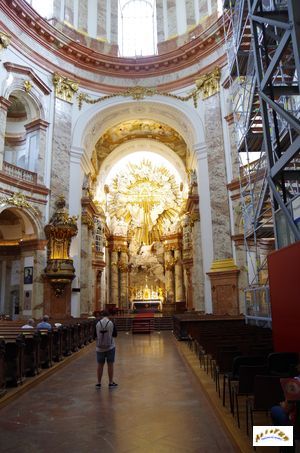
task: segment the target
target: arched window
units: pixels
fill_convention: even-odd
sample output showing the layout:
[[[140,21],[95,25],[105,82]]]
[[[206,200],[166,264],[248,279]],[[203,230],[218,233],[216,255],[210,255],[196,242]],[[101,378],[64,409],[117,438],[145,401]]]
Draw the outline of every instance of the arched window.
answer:
[[[121,56],[139,56],[152,55],[156,53],[156,23],[155,0],[119,0],[119,47]]]
[[[51,18],[53,14],[53,0],[42,0],[44,1],[38,0],[26,0],[41,16],[47,19]]]

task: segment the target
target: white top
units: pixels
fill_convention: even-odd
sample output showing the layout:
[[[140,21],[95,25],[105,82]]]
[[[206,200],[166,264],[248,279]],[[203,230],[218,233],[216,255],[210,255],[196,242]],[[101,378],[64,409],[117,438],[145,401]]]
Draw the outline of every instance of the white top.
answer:
[[[115,348],[115,344],[114,339],[112,336],[114,327],[113,322],[106,317],[104,317],[97,323],[96,327],[97,339],[100,335],[100,330],[104,329],[105,328],[108,332],[110,336],[111,340],[111,346],[107,348],[103,349],[101,347],[101,349],[96,346],[96,351],[99,352],[104,352],[112,349]]]

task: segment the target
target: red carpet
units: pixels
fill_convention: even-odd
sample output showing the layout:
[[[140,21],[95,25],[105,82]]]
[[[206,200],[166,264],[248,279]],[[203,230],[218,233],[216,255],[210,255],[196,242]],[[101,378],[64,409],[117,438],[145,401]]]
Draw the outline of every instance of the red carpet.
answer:
[[[154,313],[137,313],[136,315],[135,313],[135,318],[154,318]]]

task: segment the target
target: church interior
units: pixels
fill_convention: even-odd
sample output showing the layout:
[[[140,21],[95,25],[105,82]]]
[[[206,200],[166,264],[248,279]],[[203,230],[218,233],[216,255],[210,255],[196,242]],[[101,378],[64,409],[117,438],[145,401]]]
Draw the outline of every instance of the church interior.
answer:
[[[1,452],[95,451],[112,452],[252,452],[256,425],[275,426],[270,410],[286,398],[281,380],[296,376],[300,350],[299,318],[300,200],[300,5],[298,0],[1,0],[0,5],[0,414]],[[110,392],[103,388],[95,395],[96,364],[95,353],[96,325],[105,310],[117,327],[115,375],[120,387]],[[300,390],[292,424],[291,445],[263,444],[256,435],[256,451],[300,451]],[[35,326],[47,315],[53,329],[40,331]]]

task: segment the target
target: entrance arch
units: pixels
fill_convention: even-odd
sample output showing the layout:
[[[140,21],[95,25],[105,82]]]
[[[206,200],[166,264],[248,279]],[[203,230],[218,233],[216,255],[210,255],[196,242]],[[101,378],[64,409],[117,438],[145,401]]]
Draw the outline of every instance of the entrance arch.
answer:
[[[177,169],[183,181],[187,184],[187,167],[196,163],[193,157],[195,143],[204,142],[204,131],[200,112],[186,103],[172,98],[163,98],[159,95],[140,101],[129,101],[125,99],[109,99],[89,107],[84,106],[84,111],[80,113],[74,123],[71,152],[71,167],[69,209],[71,215],[78,215],[84,211],[84,223],[79,224],[79,231],[71,246],[71,253],[78,278],[74,280],[73,285],[79,285],[81,290],[72,292],[72,313],[90,313],[92,305],[91,299],[95,293],[99,294],[102,290],[95,291],[96,279],[91,275],[87,277],[85,270],[95,262],[91,255],[82,257],[81,250],[87,242],[92,240],[93,232],[86,222],[86,214],[89,208],[92,214],[92,204],[89,204],[90,208],[82,207],[82,187],[86,189],[90,186],[86,182],[90,175],[95,174],[95,169],[91,162],[96,145],[100,138],[117,125],[132,121],[151,122],[161,123],[168,128],[172,128],[177,135],[181,136],[186,148],[185,158],[180,158],[174,151],[160,142],[159,137],[151,139],[130,139],[108,152],[105,159],[101,161],[101,168],[105,176],[112,165],[122,156],[131,152],[133,148],[139,149],[141,144],[148,149],[166,157]],[[166,254],[165,260],[171,263],[179,260],[172,252]],[[102,279],[101,288],[107,280],[105,268],[102,272]],[[124,268],[125,255],[123,250],[121,264]],[[181,275],[181,270],[178,270],[177,275]],[[176,243],[176,251],[180,243]],[[116,245],[117,249],[122,246]],[[79,293],[81,299],[79,303]]]

